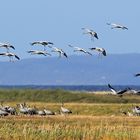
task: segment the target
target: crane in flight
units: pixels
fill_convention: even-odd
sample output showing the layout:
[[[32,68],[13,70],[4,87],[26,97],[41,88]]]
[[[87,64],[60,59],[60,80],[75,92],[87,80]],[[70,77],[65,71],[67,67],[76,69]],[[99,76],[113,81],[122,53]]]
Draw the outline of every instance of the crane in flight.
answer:
[[[94,40],[94,38],[98,39],[98,36],[96,32],[91,29],[86,28],[82,28],[82,30],[86,31],[82,33],[85,34],[89,34],[91,38],[91,40]]]
[[[56,47],[52,47],[53,51],[52,49],[52,52],[56,52],[59,53],[59,58],[63,56],[67,58],[68,58],[67,54],[61,49]]]
[[[50,48],[52,47],[49,45],[54,45],[54,43],[47,41],[35,41],[29,44],[33,45],[31,46],[36,45],[43,45],[44,47],[44,52],[46,50],[46,46],[48,46]]]
[[[113,95],[120,95],[120,97],[126,92],[130,89],[126,89],[128,88],[118,91],[109,84],[108,85],[108,86],[111,90]]]
[[[26,51],[29,53],[33,55],[42,55],[47,56],[47,55],[51,56],[51,54],[46,51],[34,50],[29,50],[31,51]]]
[[[94,50],[98,52],[100,53],[98,54],[103,54],[101,55],[106,56],[107,54],[104,48],[94,47],[93,48],[89,48],[90,50]]]
[[[8,53],[9,51],[10,47],[11,48],[15,50],[15,47],[13,45],[6,43],[0,43],[0,48],[6,48]]]
[[[68,45],[69,47],[74,48],[74,52],[82,52],[89,55],[93,55],[92,54],[84,49],[79,47],[75,47],[71,45]]]
[[[126,29],[127,30],[129,29],[125,26],[119,24],[113,23],[108,23],[106,24],[111,26],[111,29],[117,28],[125,30]]]
[[[14,62],[14,58],[13,60],[14,56],[17,60],[21,60],[20,59],[16,54],[8,52],[3,52],[5,53],[0,53],[1,56],[8,56],[10,61],[10,62]]]

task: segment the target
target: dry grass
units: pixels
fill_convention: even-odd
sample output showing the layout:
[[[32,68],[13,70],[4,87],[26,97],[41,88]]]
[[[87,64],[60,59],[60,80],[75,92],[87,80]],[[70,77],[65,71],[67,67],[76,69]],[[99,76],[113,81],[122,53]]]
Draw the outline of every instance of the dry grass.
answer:
[[[64,116],[60,115],[52,116],[47,116],[43,117],[39,116],[9,116],[0,118],[0,140],[37,140],[140,140],[140,117],[134,116],[132,117],[124,116],[119,112],[121,108],[127,110],[133,105],[129,104],[90,104],[82,103],[84,104],[72,103],[68,103],[64,105],[73,110],[74,110],[73,114]],[[29,105],[33,107],[34,103],[37,107],[42,108],[46,106],[51,109],[56,111],[60,108],[60,104],[48,103],[49,104],[39,102],[33,103],[30,102]],[[6,104],[16,105],[16,102],[11,103],[11,102]]]
[[[44,140],[49,139],[53,140],[54,139],[58,140],[67,139],[72,140],[70,139],[83,140],[101,140],[99,139],[106,140],[134,140],[139,139],[140,135],[140,118],[138,117],[113,117],[95,116],[89,116],[79,115],[81,116],[76,115],[73,115],[69,116],[62,116],[44,117],[35,116],[37,117],[22,116],[1,118],[0,122],[0,133],[1,139],[25,139],[29,140],[32,139],[36,140],[39,139]]]

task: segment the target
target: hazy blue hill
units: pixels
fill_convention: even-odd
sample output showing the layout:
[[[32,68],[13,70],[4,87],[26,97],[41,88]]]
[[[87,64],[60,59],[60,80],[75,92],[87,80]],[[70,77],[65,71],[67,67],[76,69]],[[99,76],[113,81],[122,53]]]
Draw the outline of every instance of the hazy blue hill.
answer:
[[[107,57],[98,58],[98,56],[70,56],[68,59],[62,58],[61,59],[53,57],[24,59],[20,61],[16,61],[15,63],[4,62],[0,62],[0,84],[3,85],[20,85],[25,84],[23,85],[29,84],[48,85],[54,85],[61,84],[63,85],[68,84],[72,85],[77,84],[75,85],[94,84],[96,85],[101,84],[105,84],[109,83],[116,84],[135,84],[139,85],[140,83],[140,78],[137,77],[137,78],[133,76],[135,73],[140,72],[140,54],[116,54],[112,55],[108,55]]]

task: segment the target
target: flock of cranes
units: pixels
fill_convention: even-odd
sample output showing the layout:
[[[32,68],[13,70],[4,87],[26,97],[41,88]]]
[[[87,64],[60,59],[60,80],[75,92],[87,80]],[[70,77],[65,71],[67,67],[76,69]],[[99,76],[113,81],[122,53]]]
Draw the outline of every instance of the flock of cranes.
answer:
[[[62,49],[60,48],[54,47],[54,43],[49,41],[35,41],[29,44],[32,46],[39,45],[40,45],[44,47],[44,49],[42,50],[30,50],[26,52],[32,55],[37,55],[50,56],[52,55],[51,52],[57,53],[59,57],[65,56],[64,57],[68,58],[68,56],[66,52]],[[18,104],[17,106],[20,113],[24,114],[35,115],[35,114],[42,115],[55,115],[56,113],[50,110],[46,109],[40,110],[35,107],[34,108],[28,107],[25,103],[23,104]],[[83,49],[85,48],[77,47],[70,45],[67,46],[73,49],[73,52],[79,52],[92,56],[92,51],[95,51],[99,53],[99,55],[107,56],[107,53],[105,49],[103,48],[96,47],[88,48],[90,50]],[[15,47],[13,45],[6,43],[0,43],[0,48],[5,48],[6,50],[6,52],[2,52],[1,51],[0,56],[5,56],[9,57],[9,61],[12,62],[14,61],[14,57],[15,58],[20,61],[20,57],[14,53],[10,52],[10,48],[11,49],[15,50]],[[0,115],[1,115],[5,116],[9,114],[14,115],[18,114],[17,113],[17,109],[13,107],[1,105],[0,110]],[[140,92],[140,91],[133,90],[129,88],[126,88],[122,90],[118,91],[109,84],[108,85],[108,86],[112,92],[113,95],[119,95],[120,97],[125,93],[129,91],[134,92],[132,93],[139,94]],[[85,34],[89,35],[92,41],[94,41],[94,38],[98,40],[99,38],[97,32],[94,31],[94,30],[86,28],[80,28],[83,30],[83,34]],[[113,23],[107,23],[108,26],[111,26],[111,29],[115,29],[116,28],[124,30],[128,30],[129,29],[125,26],[119,24]],[[63,102],[62,105],[60,109],[60,112],[63,114],[67,114],[72,113],[72,111],[64,107]],[[133,112],[140,115],[140,107],[137,106],[133,108]],[[135,75],[136,77],[140,76],[140,73],[136,73]],[[50,53],[47,49],[51,49],[51,51]]]
[[[68,58],[68,56],[66,52],[62,49],[60,48],[54,47],[54,43],[49,41],[35,41],[29,44],[32,46],[36,45],[40,45],[44,47],[44,49],[42,50],[30,50],[26,52],[32,55],[33,55],[51,56],[52,54],[50,53],[53,52],[58,53],[59,57],[65,56],[64,57]],[[92,56],[92,51],[95,51],[99,53],[99,55],[107,56],[107,53],[105,49],[103,48],[97,47],[87,48],[90,50],[83,49],[85,48],[77,47],[73,46],[69,44],[68,47],[73,48],[73,52],[79,52]],[[15,48],[12,44],[6,43],[0,43],[0,48],[5,48],[6,50],[6,52],[0,52],[0,56],[5,56],[9,57],[9,61],[12,62],[14,61],[14,58],[18,60],[20,60],[20,58],[17,54],[10,52],[10,48],[11,49],[15,50]],[[91,40],[95,41],[94,40],[95,37],[95,39],[99,39],[97,32],[94,31],[94,30],[86,28],[80,28],[83,30],[83,34],[86,34],[90,36]],[[128,30],[128,27],[125,26],[120,24],[112,23],[107,23],[108,26],[111,26],[111,29],[117,29]],[[135,75],[136,77],[140,76],[140,73],[136,73]],[[51,52],[49,52],[46,48],[52,49],[51,50]],[[109,87],[110,89],[110,86]]]
[[[33,55],[40,55],[47,56],[51,56],[51,53],[49,53],[46,49],[46,48],[50,48],[53,50],[50,52],[55,52],[58,53],[59,57],[65,56],[64,57],[68,58],[68,56],[66,52],[60,48],[54,47],[54,43],[49,41],[35,41],[29,44],[33,46],[36,45],[40,45],[44,47],[44,49],[42,50],[32,50],[26,51],[29,53]],[[1,56],[8,56],[11,63],[12,62],[13,62],[15,57],[18,60],[20,60],[20,57],[14,53],[11,53],[10,50],[11,49],[15,50],[15,47],[13,45],[6,43],[0,43],[0,48],[6,48],[7,51],[5,52],[0,53]],[[91,40],[94,40],[94,38],[99,39],[97,32],[94,31],[94,30],[86,28],[80,28],[84,31],[83,34],[86,34],[90,36]],[[75,47],[71,45],[67,45],[70,47],[74,48],[74,52],[80,52],[90,55],[92,55],[92,53],[88,51],[83,48],[79,47]],[[98,54],[102,54],[104,56],[108,55],[107,54],[105,49],[104,48],[94,47],[93,48],[89,48],[90,51],[96,51],[100,53]],[[113,23],[108,23],[106,24],[111,26],[111,29],[118,28],[122,29],[123,30],[127,29],[127,30],[129,29],[125,26],[119,24]]]
[[[64,57],[68,58],[68,56],[66,52],[62,49],[60,48],[54,47],[54,43],[49,41],[35,41],[29,44],[32,46],[36,46],[37,45],[42,46],[45,48],[42,50],[30,50],[26,52],[32,55],[33,55],[51,56],[52,55],[51,52],[53,53],[53,52],[58,53],[59,57],[65,56]],[[98,52],[99,55],[107,56],[107,53],[105,49],[103,48],[97,47],[87,48],[90,50],[83,49],[85,48],[77,47],[73,46],[69,44],[68,47],[72,48],[74,53],[78,52],[86,54],[92,56],[92,52],[94,51]],[[20,57],[14,53],[10,52],[10,48],[11,49],[15,50],[15,48],[12,44],[4,43],[0,43],[0,48],[5,48],[6,50],[6,52],[2,52],[1,51],[0,56],[5,56],[9,57],[10,62],[13,62],[15,57],[18,60],[20,60]],[[94,38],[98,40],[99,38],[97,32],[94,31],[94,30],[86,28],[80,28],[83,30],[83,34],[85,34],[89,35],[90,39],[94,41]],[[107,23],[108,26],[111,26],[111,29],[115,29],[115,28],[124,30],[128,30],[129,29],[125,26],[120,24],[112,23]],[[120,92],[116,92],[116,90],[110,85],[107,86],[111,89],[112,93],[116,95],[125,93],[128,89],[126,89]],[[135,75],[136,77],[140,76],[140,73],[136,73]],[[51,49],[51,51],[50,53],[47,49]]]
[[[26,52],[29,53],[33,55],[40,55],[47,56],[51,56],[51,53],[49,53],[46,49],[46,48],[50,48],[52,49],[51,52],[54,52],[58,53],[59,57],[65,56],[64,57],[68,58],[68,56],[66,52],[60,48],[54,47],[54,43],[49,41],[35,41],[29,44],[33,46],[36,45],[40,45],[44,47],[44,49],[42,50],[30,50]],[[8,56],[11,63],[12,62],[13,62],[15,57],[18,60],[20,60],[20,57],[14,53],[11,53],[10,50],[11,49],[15,50],[15,47],[13,45],[6,43],[0,43],[0,48],[6,48],[7,51],[5,52],[0,53],[1,56]],[[99,54],[102,54],[104,56],[108,55],[107,54],[105,49],[103,48],[96,47],[90,48],[88,49],[90,50],[88,51],[84,49],[84,48],[79,47],[75,47],[71,45],[68,45],[69,47],[74,48],[74,52],[80,52],[90,55],[92,55],[92,53],[90,52],[89,51],[95,51],[99,52]],[[86,34],[90,36],[91,40],[94,40],[94,38],[99,39],[97,32],[94,31],[94,30],[86,28],[80,28],[84,31],[83,34]],[[119,24],[113,23],[108,23],[106,24],[111,26],[111,29],[118,28],[122,29],[123,30],[127,29],[127,30],[129,29],[125,26]]]
[[[21,114],[28,115],[37,115],[42,116],[49,115],[47,116],[51,115],[55,115],[59,114],[64,115],[72,113],[72,111],[71,110],[64,107],[64,103],[63,102],[60,108],[61,109],[57,111],[59,112],[55,112],[46,108],[42,109],[39,109],[34,106],[35,107],[31,107],[29,106],[25,103],[20,103],[22,104],[18,104],[16,105],[17,107],[5,106],[2,104],[1,103],[0,110],[0,116],[15,115],[23,115]]]
[[[26,115],[31,116],[35,115],[42,116],[49,116],[60,115],[64,115],[64,116],[72,113],[73,112],[69,109],[65,108],[63,102],[59,110],[56,111],[58,112],[55,112],[49,109],[46,108],[48,107],[46,107],[42,109],[36,108],[35,106],[31,107],[29,106],[25,103],[19,103],[21,104],[17,104],[16,107],[8,106],[9,105],[3,106],[5,105],[1,104],[0,109],[0,116],[16,115]],[[132,110],[126,111],[121,111],[121,113],[125,114],[123,115],[132,116],[140,116],[140,106],[134,106],[130,109]]]
[[[68,56],[66,52],[62,49],[60,48],[54,47],[54,43],[49,41],[35,41],[29,44],[32,46],[36,45],[40,45],[44,47],[44,49],[42,50],[30,50],[26,52],[29,53],[33,55],[40,55],[47,56],[51,56],[51,53],[47,51],[46,47],[47,48],[53,49],[50,51],[53,52],[58,53],[59,57],[65,56],[64,57],[68,58]],[[8,56],[11,63],[12,62],[13,62],[15,57],[18,60],[20,60],[20,58],[17,54],[10,52],[10,48],[11,49],[15,50],[15,48],[12,44],[4,43],[0,43],[0,48],[6,48],[7,51],[5,52],[0,53],[1,56]],[[103,48],[95,47],[91,48],[87,48],[90,50],[88,51],[80,47],[75,47],[71,45],[67,45],[75,50],[73,51],[76,52],[80,52],[90,55],[92,55],[92,53],[90,52],[89,51],[96,51],[100,54],[102,54],[104,56],[108,55],[107,54],[105,49]],[[90,36],[91,40],[94,40],[94,38],[99,39],[97,32],[96,32],[91,29],[85,28],[80,28],[84,31],[83,34],[86,34]],[[111,25],[113,27],[111,27],[112,29],[116,28],[120,28],[124,30],[124,29],[128,29],[128,28],[122,25],[117,24],[113,23],[107,23],[107,25]]]

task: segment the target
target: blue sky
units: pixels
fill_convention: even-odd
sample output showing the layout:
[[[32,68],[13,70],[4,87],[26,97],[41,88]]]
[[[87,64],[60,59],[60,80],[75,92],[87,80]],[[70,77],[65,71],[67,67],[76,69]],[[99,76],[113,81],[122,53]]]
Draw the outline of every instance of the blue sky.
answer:
[[[0,42],[8,42],[14,45],[16,49],[15,52],[22,58],[27,58],[32,57],[25,51],[32,49],[43,49],[38,46],[31,47],[29,43],[33,41],[42,40],[46,40],[54,42],[55,46],[63,49],[69,54],[73,53],[71,49],[66,46],[69,44],[85,48],[89,48],[95,46],[102,47],[106,49],[108,53],[140,53],[140,44],[139,37],[140,31],[139,27],[140,23],[140,1],[138,0],[133,1],[123,0],[116,0],[118,1],[108,0],[105,1],[101,0],[68,0],[70,1],[62,0],[24,0],[25,1],[14,0],[10,1],[8,0],[1,1],[0,14],[1,21],[0,24]],[[81,28],[86,27],[95,30],[98,34],[100,40],[91,41],[87,35],[83,35]],[[122,24],[127,26],[130,30],[111,30],[109,26],[106,25],[107,22],[113,22]],[[0,52],[6,51],[4,49],[0,49]]]

